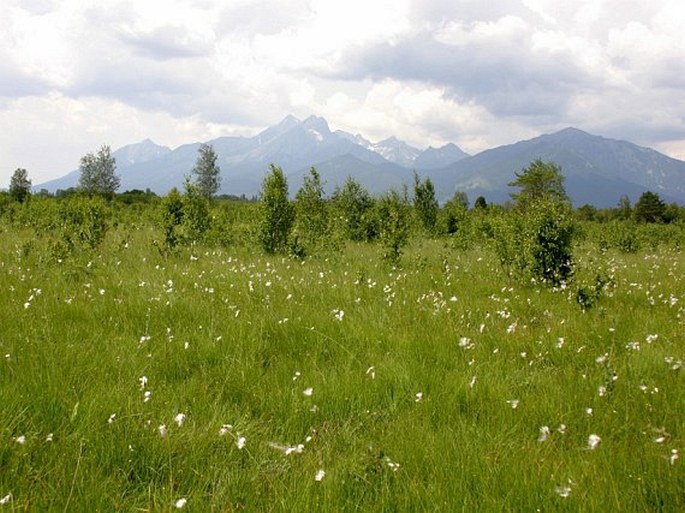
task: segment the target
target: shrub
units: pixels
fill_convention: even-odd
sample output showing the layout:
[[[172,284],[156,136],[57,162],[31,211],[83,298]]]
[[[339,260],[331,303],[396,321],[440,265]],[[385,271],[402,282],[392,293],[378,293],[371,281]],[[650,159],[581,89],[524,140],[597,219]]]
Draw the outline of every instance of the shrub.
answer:
[[[263,182],[260,200],[260,212],[259,239],[262,249],[269,254],[287,251],[290,234],[292,230],[295,218],[294,206],[289,201],[287,180],[281,168],[272,164],[270,173],[265,178]]]

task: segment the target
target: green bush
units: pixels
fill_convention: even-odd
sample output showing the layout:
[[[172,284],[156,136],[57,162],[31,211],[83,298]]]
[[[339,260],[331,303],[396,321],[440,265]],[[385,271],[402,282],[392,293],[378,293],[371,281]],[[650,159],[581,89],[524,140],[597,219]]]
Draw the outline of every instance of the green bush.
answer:
[[[271,164],[271,171],[265,178],[263,182],[260,201],[259,241],[264,252],[270,254],[287,251],[289,247],[289,240],[295,219],[295,210],[288,198],[288,187],[286,178],[281,168]]]

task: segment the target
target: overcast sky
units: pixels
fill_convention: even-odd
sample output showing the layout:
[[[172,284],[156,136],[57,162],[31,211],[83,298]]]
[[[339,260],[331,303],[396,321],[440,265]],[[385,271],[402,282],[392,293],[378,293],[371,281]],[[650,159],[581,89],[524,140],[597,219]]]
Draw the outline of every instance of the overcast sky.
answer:
[[[679,0],[20,0],[0,0],[0,187],[5,187],[17,166],[26,168],[35,185],[77,168],[80,157],[108,143],[113,149],[148,138],[169,147],[229,135],[250,136],[292,114],[301,119],[313,114],[325,117],[333,128],[361,134],[373,142],[394,135],[420,148],[454,142],[470,153],[573,126],[597,135],[625,139],[685,160],[685,1]]]

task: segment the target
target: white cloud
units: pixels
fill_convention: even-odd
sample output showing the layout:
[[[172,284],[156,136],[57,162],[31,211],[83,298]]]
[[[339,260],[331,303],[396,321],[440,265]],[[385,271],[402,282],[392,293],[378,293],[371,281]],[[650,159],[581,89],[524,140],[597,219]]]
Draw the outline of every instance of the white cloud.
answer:
[[[7,184],[14,168],[26,167],[35,184],[75,168],[81,155],[106,143],[116,147],[148,137],[169,146],[239,133],[248,136],[292,113],[301,118],[313,113],[327,118],[333,127],[363,134],[374,141],[394,134],[419,147],[453,141],[472,152],[572,125],[607,136],[624,138],[685,157],[685,100],[681,100],[685,79],[685,4],[680,0],[579,0],[571,3],[552,0],[351,0],[344,2],[321,0],[3,0],[0,6],[0,133],[0,187]]]

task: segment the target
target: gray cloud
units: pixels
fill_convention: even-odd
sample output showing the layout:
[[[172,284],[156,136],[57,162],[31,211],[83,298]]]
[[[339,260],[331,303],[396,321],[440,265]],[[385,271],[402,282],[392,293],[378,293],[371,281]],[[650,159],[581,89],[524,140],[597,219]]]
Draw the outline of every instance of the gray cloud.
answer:
[[[0,59],[0,97],[10,98],[39,95],[48,93],[52,87],[49,82],[23,71],[6,59]]]
[[[192,35],[186,28],[178,26],[164,26],[147,33],[135,33],[119,32],[121,40],[132,47],[138,55],[157,60],[165,60],[200,57],[211,51],[211,45],[206,41],[200,40]]]
[[[482,0],[412,0],[411,5],[411,15],[418,25],[425,23],[435,26],[451,20],[460,20],[467,23],[478,21],[494,21],[508,15],[529,15],[531,11],[519,1],[505,0],[490,0],[486,2]]]
[[[492,113],[499,116],[537,116],[543,113],[550,115],[563,113],[573,89],[590,84],[591,78],[567,54],[533,50],[525,40],[515,44],[505,40],[486,43],[468,43],[461,45],[452,45],[439,42],[429,33],[423,33],[394,44],[386,43],[367,48],[357,49],[344,57],[337,71],[337,76],[353,80],[368,78],[375,80],[390,78],[401,80],[414,80],[446,88],[450,95],[462,101],[474,100],[486,107]]]
[[[312,16],[312,12],[306,1],[300,0],[277,2],[269,0],[234,2],[223,8],[216,25],[219,34],[230,33],[240,33],[249,34],[251,38],[256,34],[272,35],[298,25]]]

